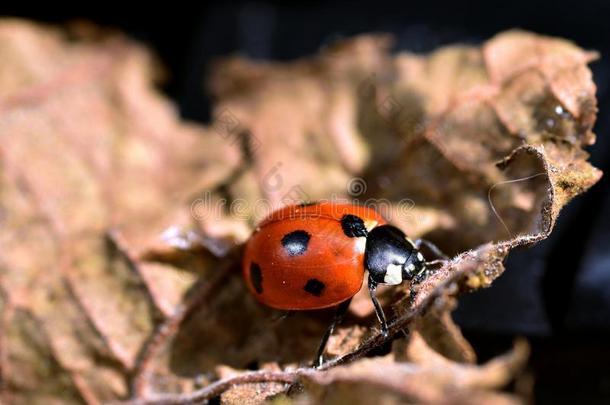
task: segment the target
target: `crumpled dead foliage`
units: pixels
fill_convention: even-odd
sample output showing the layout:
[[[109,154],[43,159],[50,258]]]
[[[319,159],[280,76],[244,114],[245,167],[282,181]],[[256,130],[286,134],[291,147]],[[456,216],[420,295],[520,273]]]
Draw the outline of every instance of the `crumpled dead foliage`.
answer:
[[[479,47],[449,46],[425,56],[391,52],[389,36],[363,36],[338,43],[309,58],[285,64],[252,62],[237,57],[219,62],[209,83],[216,100],[215,120],[208,128],[180,121],[174,108],[153,88],[154,64],[147,50],[116,33],[97,35],[43,27],[16,20],[0,21],[0,223],[0,372],[3,403],[99,403],[130,399],[134,403],[200,403],[219,395],[223,403],[373,403],[521,403],[525,397],[504,388],[520,376],[527,359],[527,344],[518,341],[512,352],[477,366],[475,352],[450,318],[460,293],[488,286],[504,271],[503,260],[512,249],[547,238],[562,206],[600,180],[601,172],[590,165],[583,148],[594,143],[595,89],[587,64],[597,56],[566,41],[519,31],[502,32]],[[278,206],[296,200],[328,199],[334,197],[388,202],[387,217],[411,236],[433,240],[454,257],[410,293],[408,284],[383,290],[382,298],[390,319],[390,340],[380,335],[366,293],[357,295],[347,320],[331,339],[327,355],[332,358],[318,371],[306,367],[332,314],[323,311],[300,313],[279,321],[277,312],[261,306],[248,294],[239,274],[239,247],[262,214],[256,202],[264,199]],[[499,220],[487,200],[490,192]],[[213,203],[227,202],[214,212]]]

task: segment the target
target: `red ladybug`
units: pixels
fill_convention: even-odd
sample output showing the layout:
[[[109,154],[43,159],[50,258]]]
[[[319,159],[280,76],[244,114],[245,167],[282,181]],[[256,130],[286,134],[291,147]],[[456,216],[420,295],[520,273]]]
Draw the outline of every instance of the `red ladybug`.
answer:
[[[336,325],[343,317],[353,296],[360,290],[365,271],[368,271],[368,284],[370,293],[383,333],[387,336],[387,325],[383,311],[375,295],[377,284],[397,285],[406,280],[424,277],[427,262],[419,251],[420,241],[411,242],[402,231],[391,225],[373,209],[351,204],[323,202],[288,206],[274,212],[260,223],[246,244],[243,262],[243,274],[250,290],[260,302],[274,308],[285,310],[309,310],[337,306],[337,315],[322,339],[315,362],[320,366],[325,345]]]

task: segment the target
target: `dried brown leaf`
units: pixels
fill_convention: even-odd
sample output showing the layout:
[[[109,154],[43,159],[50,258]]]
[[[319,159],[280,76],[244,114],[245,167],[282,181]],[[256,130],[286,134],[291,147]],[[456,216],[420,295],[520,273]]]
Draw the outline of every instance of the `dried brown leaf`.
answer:
[[[13,20],[0,21],[0,220],[5,231],[0,238],[0,374],[3,384],[2,401],[14,403],[97,403],[134,397],[132,403],[199,403],[219,395],[224,403],[259,403],[274,397],[281,403],[348,402],[519,403],[517,395],[498,392],[521,371],[527,357],[527,346],[518,342],[513,352],[483,365],[475,365],[476,355],[449,316],[460,293],[488,286],[504,271],[503,260],[512,249],[547,238],[562,207],[597,182],[602,173],[590,165],[583,147],[594,143],[595,89],[587,64],[596,56],[566,41],[519,31],[502,33],[478,47],[448,46],[425,56],[389,53],[389,36],[363,36],[337,43],[316,56],[289,63],[257,63],[237,58],[218,63],[209,85],[217,99],[214,122],[207,128],[181,122],[172,107],[152,87],[154,63],[142,47],[115,33],[70,40],[64,31]],[[372,309],[364,290],[355,297],[350,316],[331,340],[327,354],[336,357],[316,371],[306,367],[332,312],[302,313],[277,321],[278,313],[258,304],[248,293],[238,274],[240,247],[257,221],[270,209],[293,201],[346,198],[375,203],[382,213],[412,236],[431,239],[454,257],[419,285],[381,289],[381,298],[391,319],[389,339],[377,333]],[[387,347],[395,339],[393,353],[365,360]]]
[[[71,42],[62,31],[7,19],[0,24],[0,78],[1,193],[2,235],[0,242],[2,253],[1,285],[5,292],[4,331],[14,331],[3,338],[3,400],[12,403],[42,402],[47,394],[65,403],[98,402],[127,395],[126,376],[133,369],[138,352],[163,313],[172,312],[176,300],[187,288],[179,275],[185,270],[166,268],[163,273],[133,261],[138,251],[147,249],[168,225],[192,225],[188,203],[192,194],[229,176],[238,159],[238,150],[202,128],[179,122],[173,107],[156,93],[151,84],[151,61],[147,51],[116,34],[98,43]],[[40,345],[39,358],[29,357],[27,351]],[[62,372],[49,372],[49,361]],[[21,338],[27,330],[33,343]]]

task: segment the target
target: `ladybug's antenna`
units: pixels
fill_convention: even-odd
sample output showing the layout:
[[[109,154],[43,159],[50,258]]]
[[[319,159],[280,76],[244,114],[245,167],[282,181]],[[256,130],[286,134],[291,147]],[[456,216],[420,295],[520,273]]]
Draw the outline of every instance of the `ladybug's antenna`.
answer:
[[[488,193],[488,201],[494,214],[502,224],[511,239],[514,238],[506,223],[501,217],[497,211],[493,203],[491,198],[491,194],[494,188],[498,186],[513,183],[529,180],[542,175],[547,175],[546,171],[536,174],[517,179],[507,180],[495,183],[489,188]]]

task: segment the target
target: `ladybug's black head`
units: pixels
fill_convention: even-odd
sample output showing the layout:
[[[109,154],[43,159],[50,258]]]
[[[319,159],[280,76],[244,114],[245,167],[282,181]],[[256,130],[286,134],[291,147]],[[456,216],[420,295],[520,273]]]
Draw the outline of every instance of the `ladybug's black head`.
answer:
[[[425,270],[425,261],[423,256],[419,251],[400,229],[390,225],[384,225],[375,228],[370,231],[367,236],[364,257],[365,268],[369,273],[372,280],[380,284],[387,284],[394,285],[399,284],[406,280],[410,280]]]

